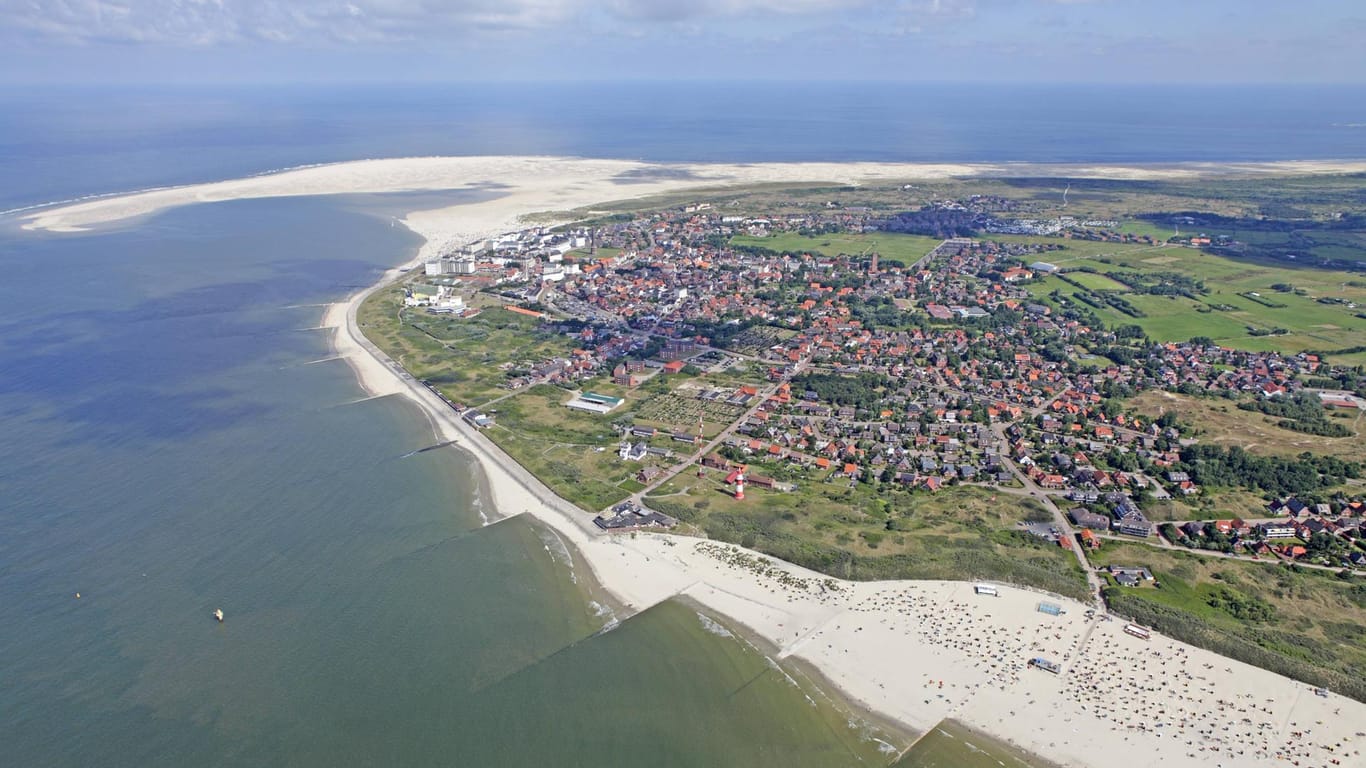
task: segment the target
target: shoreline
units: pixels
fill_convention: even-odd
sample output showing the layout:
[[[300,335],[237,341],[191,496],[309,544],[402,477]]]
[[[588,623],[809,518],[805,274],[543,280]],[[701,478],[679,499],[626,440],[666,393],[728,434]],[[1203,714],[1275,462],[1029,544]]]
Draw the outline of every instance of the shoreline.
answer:
[[[1316,767],[1336,756],[1345,765],[1362,765],[1366,736],[1353,739],[1366,713],[1366,705],[1335,695],[1314,697],[1308,685],[1155,635],[1147,642],[1122,634],[1123,621],[1087,620],[1084,603],[1049,596],[1068,610],[1062,617],[1047,616],[1034,609],[1042,593],[1006,585],[997,598],[974,595],[971,582],[844,582],[730,544],[665,534],[603,535],[592,524],[590,515],[555,495],[363,336],[355,315],[360,303],[404,274],[399,266],[385,271],[375,284],[327,307],[320,325],[333,328],[333,347],[347,360],[368,396],[405,395],[428,415],[438,439],[453,440],[476,460],[500,518],[528,514],[553,530],[591,571],[595,581],[631,614],[678,595],[743,627],[776,657],[809,665],[850,704],[919,734],[948,718],[1065,766],[1097,765],[1139,768],[1159,762],[1195,766],[1285,764],[1275,751]],[[483,158],[483,166],[464,159],[427,175],[450,189],[497,181],[505,185],[499,198],[406,215],[402,222],[426,240],[407,267],[448,245],[519,228],[518,216],[534,211],[574,209],[608,200],[758,181],[795,181],[795,173],[834,172],[831,164],[792,164],[776,179],[761,175],[776,164],[747,167],[742,178],[655,179],[624,185],[614,180],[621,172],[649,165],[622,161],[572,161],[572,168],[554,176],[552,159]],[[321,194],[319,178],[291,188],[287,176],[339,170],[337,165],[251,179],[235,188],[194,192],[195,187],[172,190],[172,196],[121,204],[119,197],[30,215],[24,227],[58,232],[151,213],[164,207],[228,199],[223,195],[270,196]],[[356,164],[347,164],[332,191],[394,191],[415,177],[355,178]],[[913,178],[907,166],[877,166],[890,176],[864,175],[872,164],[852,164],[834,178]],[[1034,655],[1060,662],[1067,674],[1056,676],[1025,666]],[[477,170],[494,176],[505,166],[511,175],[453,179],[447,174]],[[1333,756],[1321,750],[1323,743],[1344,745]],[[719,166],[692,166],[715,173]]]

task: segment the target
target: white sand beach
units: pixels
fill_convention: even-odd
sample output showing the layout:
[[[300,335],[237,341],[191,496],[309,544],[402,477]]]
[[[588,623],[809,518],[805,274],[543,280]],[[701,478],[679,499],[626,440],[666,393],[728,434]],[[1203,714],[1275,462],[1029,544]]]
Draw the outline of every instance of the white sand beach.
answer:
[[[482,464],[500,514],[532,514],[577,547],[601,584],[629,608],[639,610],[676,595],[687,595],[780,649],[778,655],[807,661],[860,705],[921,732],[950,716],[1060,763],[1078,766],[1366,766],[1366,705],[1334,694],[1318,697],[1309,686],[1156,635],[1146,641],[1124,634],[1122,619],[1087,618],[1085,604],[1004,585],[998,597],[975,595],[971,584],[958,582],[842,582],[729,545],[662,534],[600,536],[587,514],[560,500],[369,343],[356,326],[356,309],[373,287],[329,308],[323,323],[336,328],[335,344],[371,395],[404,394],[428,412],[440,437],[460,441]],[[245,179],[103,199],[29,214],[25,227],[67,232],[193,203],[251,197],[449,189],[499,184],[502,195],[494,200],[407,215],[404,223],[428,240],[418,259],[447,246],[518,228],[518,216],[670,191],[761,182],[898,180],[1003,172],[1004,166],[920,166],[877,164],[653,165],[635,162],[546,158],[434,158],[346,163]],[[1195,166],[1160,169],[1067,168],[1067,174],[1133,178],[1199,174],[1214,169]],[[1240,165],[1220,171],[1328,173],[1366,170],[1366,163]],[[1026,665],[1037,655],[1062,665],[1061,676]],[[1063,605],[1067,613],[1054,617],[1035,610],[1041,598]],[[651,177],[662,169],[674,176]]]
[[[499,199],[488,203],[409,214],[408,225],[427,238],[429,252],[467,235],[510,229],[518,216],[531,212],[565,210],[604,202],[684,190],[764,183],[822,182],[848,184],[878,181],[920,180],[977,176],[1064,175],[1076,178],[1131,179],[1187,178],[1205,175],[1366,173],[1366,160],[1148,166],[997,164],[853,163],[667,164],[632,161],[530,156],[480,156],[366,160],[306,167],[240,179],[152,190],[33,210],[20,216],[27,230],[76,231],[191,204],[271,197],[476,189],[504,192]]]

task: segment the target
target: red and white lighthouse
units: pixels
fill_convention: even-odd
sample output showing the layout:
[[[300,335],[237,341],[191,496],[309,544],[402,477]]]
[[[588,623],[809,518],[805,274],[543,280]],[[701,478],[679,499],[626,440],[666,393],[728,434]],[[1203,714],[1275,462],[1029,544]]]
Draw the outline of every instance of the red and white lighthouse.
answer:
[[[735,482],[735,489],[734,498],[737,500],[744,500],[744,487],[745,479],[743,473],[739,473]]]

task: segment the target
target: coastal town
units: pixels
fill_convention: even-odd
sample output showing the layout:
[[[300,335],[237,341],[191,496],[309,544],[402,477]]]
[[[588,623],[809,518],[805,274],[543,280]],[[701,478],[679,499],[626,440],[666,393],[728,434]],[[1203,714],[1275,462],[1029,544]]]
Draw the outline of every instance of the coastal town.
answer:
[[[382,347],[431,362],[404,367],[470,429],[579,511],[606,540],[696,569],[711,558],[780,579],[774,592],[855,615],[847,581],[815,583],[733,551],[696,543],[701,561],[658,531],[729,542],[838,578],[928,585],[967,579],[986,595],[1035,591],[1038,616],[1063,617],[1073,634],[1003,645],[993,641],[1042,618],[936,628],[933,611],[887,625],[889,645],[917,633],[928,654],[977,671],[923,702],[923,715],[967,721],[981,699],[1027,709],[1026,696],[1063,696],[1068,720],[1136,741],[1172,736],[1170,758],[1342,766],[1348,744],[1320,745],[1278,722],[1362,693],[1350,627],[1311,606],[1359,601],[1365,555],[1358,424],[1366,409],[1361,368],[1338,361],[1352,350],[1288,350],[1201,334],[1204,313],[1245,317],[1245,338],[1293,334],[1242,308],[1278,309],[1300,299],[1332,308],[1348,339],[1358,326],[1357,285],[1327,262],[1319,267],[1349,295],[1330,299],[1284,280],[1274,264],[1230,299],[1197,270],[1222,268],[1242,243],[1226,235],[1134,233],[1131,221],[1038,215],[1001,197],[928,203],[915,218],[827,204],[814,211],[735,211],[715,201],[660,208],[557,228],[532,227],[445,248],[397,283],[362,321]],[[1119,646],[1134,642],[1128,668],[1182,663],[1191,644],[1295,679],[1311,697],[1269,706],[1260,719],[1234,700],[1273,690],[1191,673],[1181,690],[1154,690],[1158,667],[1131,675],[1112,666]],[[784,639],[792,617],[764,631],[785,649],[839,670],[845,631],[826,618]],[[1152,299],[1186,303],[1186,338],[1151,333]],[[970,216],[973,234],[921,232],[916,220]],[[1310,658],[1278,650],[1271,636],[1314,648]],[[1350,741],[1350,722],[1325,726]],[[879,609],[904,614],[898,596]],[[828,651],[808,646],[828,633]],[[1262,447],[1245,435],[1278,439]]]
[[[424,280],[408,283],[406,303],[432,313],[479,314],[465,298],[475,289],[512,301],[502,306],[575,343],[569,354],[535,361],[503,384],[513,390],[544,384],[574,389],[600,379],[616,384],[619,397],[585,390],[564,405],[601,414],[613,413],[648,381],[674,379],[667,396],[679,406],[670,418],[617,423],[622,461],[668,460],[696,452],[709,436],[706,422],[721,423],[728,434],[696,459],[699,466],[768,490],[780,484],[764,471],[791,464],[855,483],[894,484],[933,493],[953,484],[1025,489],[1060,513],[1041,533],[1064,546],[1097,546],[1104,535],[1149,538],[1187,547],[1214,540],[1226,553],[1352,568],[1364,565],[1361,498],[1341,496],[1308,504],[1290,492],[1226,518],[1158,525],[1144,516],[1148,503],[1200,497],[1202,471],[1177,420],[1132,412],[1123,399],[1150,390],[1286,402],[1307,394],[1327,409],[1357,413],[1366,402],[1343,387],[1352,381],[1341,374],[1337,388],[1305,387],[1336,372],[1313,353],[1248,352],[1198,340],[1154,344],[1131,328],[1109,329],[1082,303],[1064,298],[1045,304],[1028,288],[1039,276],[1061,273],[1045,259],[1057,244],[954,237],[941,241],[913,263],[886,260],[876,251],[832,256],[731,245],[733,238],[800,232],[873,232],[878,220],[872,213],[830,213],[779,218],[730,216],[692,205],[607,226],[554,232],[539,227],[472,244],[425,264]],[[1133,241],[1112,231],[1063,218],[1038,233]],[[708,373],[721,373],[747,363],[756,379],[733,387],[707,385]],[[639,481],[654,488],[666,469],[652,464],[635,473]],[[1323,473],[1349,477],[1357,467],[1337,461]],[[1344,546],[1308,546],[1321,533],[1341,540]],[[466,417],[484,427],[494,421],[475,408]]]

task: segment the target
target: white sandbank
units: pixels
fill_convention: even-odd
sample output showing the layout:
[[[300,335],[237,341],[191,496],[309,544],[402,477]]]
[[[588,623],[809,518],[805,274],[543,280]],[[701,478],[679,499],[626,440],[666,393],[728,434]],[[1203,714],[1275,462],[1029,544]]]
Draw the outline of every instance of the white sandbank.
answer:
[[[75,231],[190,204],[267,197],[462,189],[490,185],[506,189],[500,216],[474,215],[464,209],[458,219],[472,223],[501,225],[520,213],[573,208],[595,203],[674,190],[770,182],[824,182],[854,184],[862,182],[980,176],[1063,175],[1078,178],[1133,179],[1186,178],[1213,174],[1346,173],[1366,171],[1366,160],[1218,164],[1198,163],[1145,166],[1015,164],[838,163],[666,164],[631,161],[531,156],[483,156],[380,159],[311,166],[248,178],[159,189],[34,210],[21,215],[26,230]],[[451,210],[424,212],[411,225],[427,237],[431,248],[441,247],[453,235],[465,234],[467,226],[450,231]]]
[[[696,539],[658,534],[602,536],[587,515],[548,490],[365,339],[356,324],[356,309],[365,297],[400,274],[392,269],[380,284],[328,308],[323,324],[337,329],[333,341],[371,395],[405,394],[426,411],[442,439],[455,439],[475,456],[486,472],[496,509],[504,515],[532,514],[577,547],[600,583],[628,608],[636,611],[681,594],[741,624],[788,656],[810,663],[852,700],[917,732],[951,716],[1064,765],[1130,768],[1153,766],[1365,766],[1366,705],[1334,694],[1320,698],[1305,684],[1158,636],[1147,642],[1122,633],[1123,621],[1087,620],[1079,603],[1005,585],[997,598],[974,595],[972,585],[959,582],[842,582],[734,547]],[[427,239],[418,260],[443,247],[518,228],[518,215],[690,188],[765,182],[895,180],[1002,172],[1003,166],[918,166],[874,164],[667,165],[687,178],[649,178],[653,165],[634,162],[545,158],[432,158],[345,163],[246,179],[104,199],[28,214],[27,228],[65,232],[199,202],[251,197],[448,189],[498,183],[503,195],[494,200],[409,214],[404,223]],[[1160,169],[1066,168],[1068,176],[1148,178],[1213,172],[1212,165]],[[1366,169],[1366,163],[1224,166],[1226,172],[1347,172]],[[1025,667],[1037,655],[1064,665],[1063,676]],[[1036,611],[1040,598],[1064,605],[1068,613],[1055,618]],[[638,174],[631,185],[612,180],[624,173]]]

